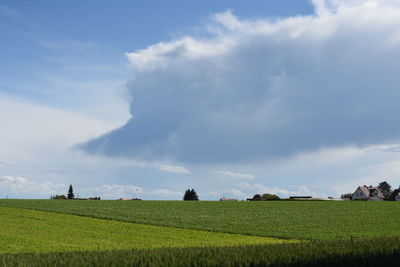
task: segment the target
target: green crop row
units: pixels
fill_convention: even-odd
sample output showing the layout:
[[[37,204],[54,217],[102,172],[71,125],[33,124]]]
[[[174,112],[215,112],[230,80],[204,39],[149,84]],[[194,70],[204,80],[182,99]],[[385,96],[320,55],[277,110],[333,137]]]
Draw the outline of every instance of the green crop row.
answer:
[[[316,241],[275,245],[267,245],[232,247],[181,248],[146,250],[123,250],[96,252],[89,252],[85,251],[64,253],[43,253],[14,255],[0,255],[0,266],[7,266],[123,266],[202,266],[281,266],[322,266],[326,267],[333,266],[398,266],[398,261],[400,257],[400,238],[379,238],[377,239],[365,239],[330,241]]]
[[[209,231],[282,238],[295,239],[328,240],[355,237],[374,237],[400,235],[400,203],[396,202],[314,201],[231,202],[203,201],[198,202],[182,201],[119,201],[115,200],[105,201],[45,200],[0,200],[0,206],[18,207],[86,216],[130,222],[203,230]]]
[[[107,250],[141,248],[188,247],[221,246],[232,246],[254,244],[281,243],[290,241],[262,237],[210,232],[186,229],[130,223],[55,213],[6,207],[0,207],[0,254],[9,253],[40,252],[71,251]]]

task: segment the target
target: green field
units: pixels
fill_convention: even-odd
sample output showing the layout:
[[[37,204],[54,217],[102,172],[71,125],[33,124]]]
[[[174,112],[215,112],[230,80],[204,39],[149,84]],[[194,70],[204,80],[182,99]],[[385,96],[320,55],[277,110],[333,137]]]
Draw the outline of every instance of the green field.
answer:
[[[194,267],[217,266],[231,267],[246,266],[250,267],[263,266],[286,267],[293,266],[316,267],[322,266],[326,267],[333,266],[373,267],[378,266],[398,266],[400,255],[400,238],[386,238],[384,239],[366,239],[335,241],[319,241],[270,245],[227,247],[174,248],[143,250],[81,251],[74,252],[52,253],[6,254],[0,254],[0,266],[64,266],[152,266],[156,267],[163,266],[189,266]]]
[[[198,202],[168,201],[76,201],[54,200],[0,200],[0,206],[18,207],[86,216],[146,224],[178,227],[210,231],[292,239],[332,240],[345,238],[374,237],[400,235],[400,203],[394,202],[372,202],[354,201],[350,202],[318,201],[225,202],[202,201]]]
[[[288,242],[288,241],[270,238],[240,235],[236,234],[214,233],[203,231],[130,223],[70,215],[5,207],[0,207],[1,226],[0,231],[0,253],[46,252],[69,251],[132,249],[182,247],[227,246],[249,245]]]
[[[133,266],[313,266],[376,266],[383,262],[388,266],[396,266],[400,255],[400,202],[372,202],[354,201],[350,202],[316,201],[226,202],[141,201],[114,201],[46,200],[5,200],[0,200],[0,266]]]

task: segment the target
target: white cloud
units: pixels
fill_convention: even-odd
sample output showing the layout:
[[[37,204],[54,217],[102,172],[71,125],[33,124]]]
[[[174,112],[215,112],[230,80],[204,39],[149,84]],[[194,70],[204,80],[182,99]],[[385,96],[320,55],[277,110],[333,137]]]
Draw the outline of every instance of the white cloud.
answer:
[[[325,193],[312,192],[308,187],[304,185],[300,185],[296,186],[294,190],[290,190],[284,189],[277,187],[269,187],[264,185],[260,183],[256,183],[242,182],[242,183],[235,185],[238,187],[249,192],[255,192],[252,194],[258,194],[269,193],[276,194],[282,197],[297,196],[302,196],[306,195],[316,197],[326,197]]]
[[[215,171],[215,173],[222,175],[223,175],[236,178],[253,179],[255,178],[255,176],[250,174],[239,173],[235,172],[227,171]]]
[[[67,188],[65,184],[57,184],[50,182],[36,182],[27,179],[23,177],[11,176],[0,176],[0,197],[4,197],[6,196],[19,198],[22,197],[39,197],[43,198],[43,197],[47,198],[52,195],[60,193],[60,189],[64,191]]]
[[[153,189],[145,189],[139,186],[132,185],[110,184],[104,184],[99,186],[79,187],[73,186],[75,195],[75,197],[85,198],[90,197],[100,197],[104,199],[134,198],[155,199],[181,199],[183,192],[163,188]],[[30,197],[37,198],[48,198],[52,195],[59,194],[66,194],[68,189],[68,185],[62,183],[58,184],[50,182],[37,182],[33,180],[21,177],[13,176],[0,176],[0,198],[8,196],[14,198]]]
[[[0,159],[6,160],[31,158],[33,160],[42,156],[57,153],[64,151],[79,142],[92,138],[113,127],[113,124],[107,124],[95,119],[77,113],[40,105],[32,103],[0,94],[0,127],[1,131],[0,146]]]
[[[231,198],[235,198],[244,199],[248,197],[249,197],[249,195],[238,189],[232,188],[230,189],[223,190],[221,191],[216,191],[206,192],[206,195],[211,197],[213,199],[217,199],[222,197]]]
[[[284,189],[276,186],[272,187],[266,186],[261,183],[256,183],[242,182],[233,184],[231,188],[225,189],[218,191],[205,191],[204,195],[210,199],[214,199],[215,200],[223,197],[243,199],[249,198],[256,194],[262,194],[267,193],[274,194],[278,195],[283,198],[286,198],[290,196],[308,196],[319,197],[323,198],[329,196],[324,192],[312,192],[308,187],[304,185],[300,185],[293,187],[293,190]]]
[[[151,197],[155,197],[159,199],[166,198],[172,198],[170,197],[181,199],[179,198],[183,197],[183,192],[166,189],[153,189],[155,190],[150,190],[144,193],[147,195],[150,195]]]
[[[104,184],[104,185],[92,187],[84,188],[80,189],[79,191],[83,197],[95,196],[99,196],[105,199],[133,198],[156,199],[179,199],[183,196],[183,192],[176,191],[168,189],[158,188],[160,189],[145,189],[141,187],[132,185]]]
[[[162,171],[174,173],[189,174],[190,174],[190,171],[185,168],[181,166],[164,165],[163,165],[158,168]]]
[[[28,183],[28,181],[24,178],[20,177],[6,176],[1,176],[0,179],[0,184],[7,186],[8,186],[13,189],[21,189],[25,187]]]
[[[396,71],[400,66],[400,5],[394,1],[314,1],[317,13],[313,15],[284,18],[279,20],[243,20],[228,12],[215,15],[211,24],[213,30],[208,38],[187,36],[167,42],[158,43],[127,55],[135,74],[129,84],[133,99],[131,106],[132,119],[124,126],[89,142],[82,146],[86,151],[143,160],[167,160],[192,164],[250,163],[290,157],[295,155],[327,149],[352,146],[361,147],[398,143],[400,139],[400,124],[398,118],[400,92],[397,88],[400,78]]]
[[[109,184],[104,184],[104,185],[80,189],[79,192],[81,193],[82,197],[96,196],[96,197],[100,196],[100,197],[108,199],[113,198],[132,198],[137,197],[141,194],[143,193],[143,189],[140,187],[132,185],[119,185],[115,184],[107,185]]]

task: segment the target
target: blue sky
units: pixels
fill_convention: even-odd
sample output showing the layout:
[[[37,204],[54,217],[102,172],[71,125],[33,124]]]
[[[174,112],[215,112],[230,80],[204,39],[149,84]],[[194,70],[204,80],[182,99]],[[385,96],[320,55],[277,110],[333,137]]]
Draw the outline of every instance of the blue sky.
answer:
[[[400,48],[400,5],[393,1],[339,0],[316,0],[312,1],[274,0],[266,1],[120,1],[116,5],[105,1],[0,1],[0,128],[0,197],[30,197],[47,198],[50,194],[64,193],[71,182],[81,196],[98,195],[108,199],[137,196],[147,199],[181,199],[185,188],[196,188],[201,199],[217,199],[223,196],[243,199],[257,193],[276,193],[283,197],[296,194],[322,196],[335,196],[351,191],[361,184],[375,184],[386,179],[396,187],[400,182],[398,98],[398,56]]]

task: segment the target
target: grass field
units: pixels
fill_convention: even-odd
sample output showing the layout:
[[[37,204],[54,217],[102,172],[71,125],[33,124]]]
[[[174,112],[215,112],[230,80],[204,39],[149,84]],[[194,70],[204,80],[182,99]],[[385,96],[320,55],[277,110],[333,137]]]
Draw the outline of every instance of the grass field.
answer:
[[[0,200],[0,206],[18,207],[79,215],[138,223],[204,230],[218,232],[233,233],[258,236],[301,239],[326,240],[349,238],[364,238],[400,235],[400,203],[394,202],[372,202],[354,201],[350,202],[316,201],[282,201],[260,202],[219,202],[147,201],[76,201],[54,200]]]
[[[397,266],[400,255],[400,203],[392,202],[377,202],[283,201],[261,202],[201,202],[165,201],[97,201],[43,200],[0,200],[0,266],[203,266],[378,266],[383,262],[388,266]],[[277,239],[272,237],[280,237],[285,239]]]
[[[52,253],[4,254],[0,254],[0,266],[31,266],[134,266],[152,266],[156,267],[163,266],[189,266],[194,267],[217,266],[231,267],[246,266],[250,267],[263,266],[287,267],[300,266],[322,266],[326,267],[335,266],[369,267],[384,266],[398,266],[400,255],[400,238],[378,238],[376,239],[340,240],[330,241],[313,241],[309,242],[251,246],[225,247],[177,248],[170,248],[146,250],[79,251],[74,252]]]
[[[227,246],[249,245],[275,243],[283,243],[288,241],[262,237],[240,235],[236,234],[214,233],[203,231],[122,222],[71,215],[5,207],[0,207],[0,253],[15,253],[69,251],[79,251],[102,250],[158,248],[177,247]]]

